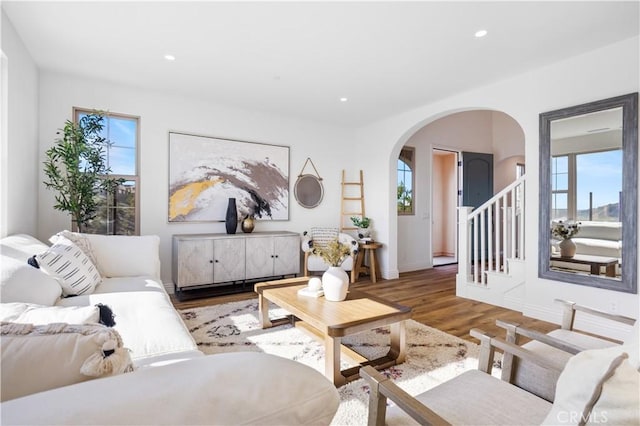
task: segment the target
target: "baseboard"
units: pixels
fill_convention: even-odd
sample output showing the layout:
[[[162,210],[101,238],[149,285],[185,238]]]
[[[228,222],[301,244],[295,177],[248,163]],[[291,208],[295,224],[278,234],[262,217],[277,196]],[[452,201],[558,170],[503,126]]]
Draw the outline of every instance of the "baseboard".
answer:
[[[429,269],[433,267],[433,265],[427,262],[423,261],[424,262],[418,262],[410,264],[402,265],[398,265],[398,271],[402,273],[406,272],[419,271],[417,270]]]

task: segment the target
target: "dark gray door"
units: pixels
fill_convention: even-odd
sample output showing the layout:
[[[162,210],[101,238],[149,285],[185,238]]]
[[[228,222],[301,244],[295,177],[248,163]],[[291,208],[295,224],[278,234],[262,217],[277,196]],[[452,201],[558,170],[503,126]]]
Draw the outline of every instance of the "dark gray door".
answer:
[[[462,173],[463,177],[462,194],[462,205],[477,208],[493,196],[493,154],[480,153],[462,152]]]
[[[493,196],[493,154],[462,152],[462,173],[463,177],[462,194],[462,205],[476,209]],[[473,247],[475,234],[472,230],[471,237],[471,247]],[[475,251],[471,250],[470,257],[473,261]],[[487,231],[487,217],[485,217],[485,234]],[[487,248],[485,245],[485,257],[487,254]]]

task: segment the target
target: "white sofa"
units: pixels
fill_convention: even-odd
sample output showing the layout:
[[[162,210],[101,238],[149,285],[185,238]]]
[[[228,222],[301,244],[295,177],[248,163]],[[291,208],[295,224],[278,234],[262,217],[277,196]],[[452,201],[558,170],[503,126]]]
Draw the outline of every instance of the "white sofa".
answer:
[[[83,235],[89,242],[103,279],[90,294],[62,298],[60,286],[48,274],[27,264],[27,259],[48,249],[47,245],[24,233],[0,239],[0,249],[2,276],[0,298],[5,313],[25,303],[30,307],[91,307],[100,303],[110,307],[115,317],[115,330],[120,334],[123,346],[129,349],[134,371],[92,380],[87,376],[82,382],[2,401],[0,407],[2,424],[286,424],[329,424],[338,407],[339,397],[334,386],[317,371],[292,361],[258,353],[245,353],[203,356],[173,305],[160,280],[159,240],[157,236],[121,236]],[[10,390],[15,376],[2,373],[3,390]],[[38,359],[32,359],[30,365],[38,365]]]
[[[577,235],[571,238],[576,245],[576,254],[593,255],[614,258],[621,258],[622,242],[622,226],[621,222],[582,221]],[[561,240],[557,239],[552,239],[552,253],[560,253],[558,245]]]

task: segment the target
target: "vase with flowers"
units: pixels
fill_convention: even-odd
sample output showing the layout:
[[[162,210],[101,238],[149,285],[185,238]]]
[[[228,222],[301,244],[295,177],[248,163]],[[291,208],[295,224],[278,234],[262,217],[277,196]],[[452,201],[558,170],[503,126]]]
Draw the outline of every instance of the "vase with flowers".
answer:
[[[323,273],[322,280],[322,284],[325,299],[331,301],[341,301],[346,299],[349,283],[349,278],[347,274],[341,266],[344,261],[351,253],[351,248],[346,244],[342,243],[337,239],[330,242],[325,246],[313,247],[313,254],[319,255],[330,267]]]
[[[553,223],[551,231],[553,236],[560,238],[562,240],[559,245],[561,257],[571,258],[575,256],[576,248],[575,242],[571,240],[579,231],[581,222],[569,221],[557,221],[559,222]]]

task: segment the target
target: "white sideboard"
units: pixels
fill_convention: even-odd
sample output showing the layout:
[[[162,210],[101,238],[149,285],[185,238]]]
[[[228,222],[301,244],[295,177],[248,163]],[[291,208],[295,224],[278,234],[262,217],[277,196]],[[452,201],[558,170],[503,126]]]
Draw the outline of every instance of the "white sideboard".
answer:
[[[243,290],[246,282],[266,278],[283,277],[289,275],[296,276],[300,271],[300,237],[297,233],[282,231],[278,232],[262,232],[231,234],[174,234],[172,240],[172,277],[176,292],[208,286],[241,286]]]

